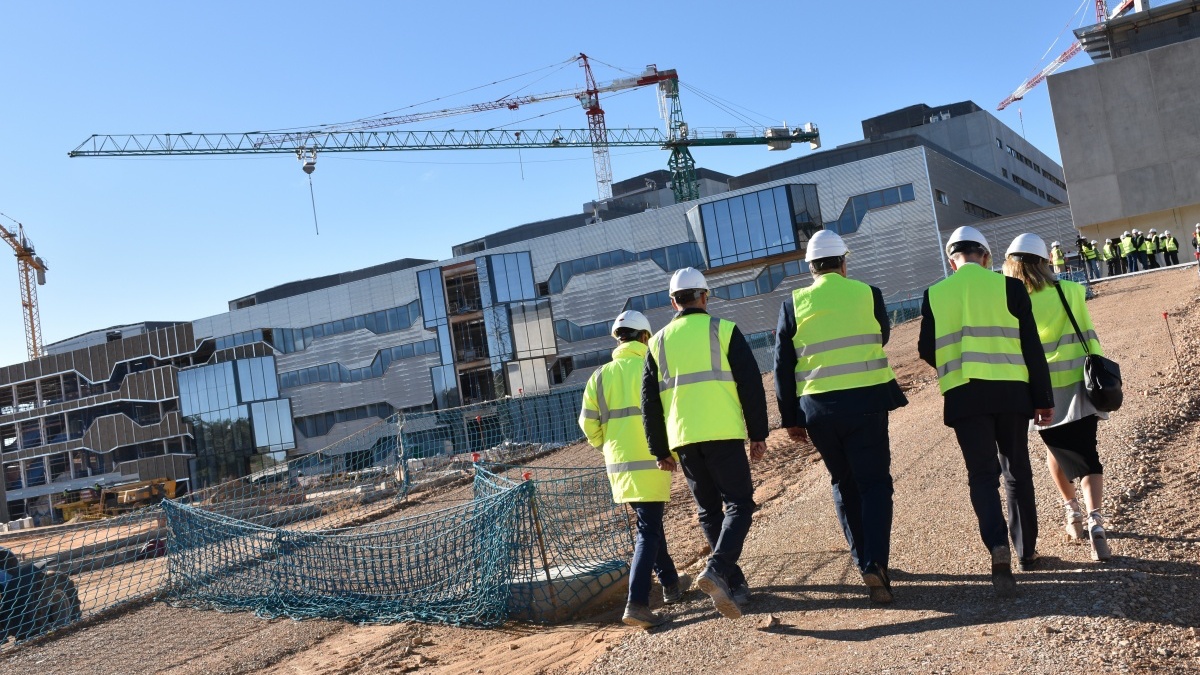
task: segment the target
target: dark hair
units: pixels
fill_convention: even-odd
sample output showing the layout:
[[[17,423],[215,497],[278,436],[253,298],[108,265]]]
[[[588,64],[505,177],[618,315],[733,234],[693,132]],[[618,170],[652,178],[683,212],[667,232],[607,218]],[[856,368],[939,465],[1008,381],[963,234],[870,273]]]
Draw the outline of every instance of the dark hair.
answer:
[[[981,244],[977,242],[964,240],[953,243],[949,246],[949,255],[959,254],[968,255],[985,255],[989,254],[988,250]]]
[[[618,340],[623,343],[628,342],[640,341],[643,333],[649,334],[647,331],[626,327],[620,327],[615,330],[615,335]]]
[[[694,302],[698,300],[701,293],[708,293],[703,289],[681,289],[672,294],[672,296],[678,304],[682,305]]]
[[[810,262],[810,269],[815,272],[821,272],[838,271],[844,263],[846,257],[842,256],[833,256],[816,259]]]

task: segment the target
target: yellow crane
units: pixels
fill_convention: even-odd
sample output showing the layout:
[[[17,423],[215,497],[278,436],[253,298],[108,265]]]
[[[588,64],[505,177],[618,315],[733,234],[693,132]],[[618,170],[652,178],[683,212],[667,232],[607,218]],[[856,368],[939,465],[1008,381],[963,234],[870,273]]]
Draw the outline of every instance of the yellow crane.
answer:
[[[21,293],[22,312],[24,321],[27,350],[29,361],[43,356],[40,317],[37,301],[36,285],[45,285],[45,274],[48,268],[45,262],[35,254],[35,249],[25,234],[22,224],[5,215],[16,224],[17,228],[15,232],[0,225],[0,238],[11,246],[17,259]]]

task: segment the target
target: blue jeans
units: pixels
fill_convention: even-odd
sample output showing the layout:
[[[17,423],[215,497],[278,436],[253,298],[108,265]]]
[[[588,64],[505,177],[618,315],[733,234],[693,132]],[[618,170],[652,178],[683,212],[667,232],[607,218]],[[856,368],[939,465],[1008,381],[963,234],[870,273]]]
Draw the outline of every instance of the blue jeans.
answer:
[[[648,606],[653,572],[664,587],[674,586],[678,581],[678,574],[675,565],[668,552],[663,526],[664,502],[633,502],[628,504],[635,513],[637,521],[637,532],[631,566],[627,603]]]
[[[808,434],[820,454],[831,477],[834,506],[855,563],[862,572],[871,571],[876,564],[886,570],[888,566],[893,515],[893,484],[890,472],[890,449],[887,412],[819,417],[809,421]]]
[[[1094,259],[1087,260],[1087,265],[1090,271],[1090,279],[1099,279],[1101,276],[1101,269],[1098,260]]]
[[[677,448],[681,467],[697,506],[699,522],[712,551],[707,566],[724,578],[732,589],[747,583],[744,574],[737,563],[755,510],[750,469],[743,440],[723,440],[696,443]]]
[[[1008,509],[1007,529],[1018,557],[1027,558],[1035,555],[1038,527],[1033,479],[1028,449],[1028,416],[1009,414],[971,416],[957,421],[953,425],[966,465],[971,501],[979,523],[981,538],[990,551],[1006,544],[1005,519],[997,490],[998,479],[1003,475]]]

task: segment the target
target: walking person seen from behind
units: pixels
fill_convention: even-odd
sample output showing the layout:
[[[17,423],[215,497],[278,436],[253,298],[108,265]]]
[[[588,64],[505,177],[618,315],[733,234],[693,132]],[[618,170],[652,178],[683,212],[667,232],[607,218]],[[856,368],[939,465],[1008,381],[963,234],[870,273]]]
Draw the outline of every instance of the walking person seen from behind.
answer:
[[[936,369],[944,404],[944,423],[954,429],[966,465],[971,503],[978,519],[981,537],[991,556],[991,575],[996,594],[1004,598],[1015,594],[1016,582],[1011,570],[1011,554],[1006,535],[1010,535],[1023,571],[1035,566],[1038,527],[1032,472],[1028,452],[1027,423],[1030,418],[1047,425],[1054,415],[1049,372],[1027,294],[1021,283],[991,271],[991,250],[981,232],[966,225],[955,230],[948,240],[946,252],[955,273],[925,291],[917,350],[921,358]],[[1002,473],[1008,506],[1008,531],[996,486]]]
[[[666,619],[650,610],[649,604],[652,573],[657,576],[663,588],[664,604],[678,603],[690,585],[690,578],[679,574],[668,552],[663,525],[664,506],[670,500],[671,472],[660,468],[646,442],[640,411],[641,381],[651,328],[649,321],[640,312],[629,310],[619,315],[613,323],[612,334],[620,343],[613,353],[613,360],[594,372],[588,381],[584,393],[579,423],[591,446],[602,449],[615,503],[628,503],[636,516],[637,532],[630,570],[627,605],[622,619],[625,624],[647,628],[661,625]]]
[[[1063,500],[1067,533],[1074,541],[1089,537],[1093,560],[1108,560],[1111,556],[1104,529],[1101,511],[1103,469],[1097,451],[1097,429],[1099,420],[1108,418],[1107,413],[1097,411],[1089,399],[1084,386],[1084,359],[1086,352],[1067,313],[1067,306],[1092,354],[1103,355],[1085,300],[1085,287],[1070,281],[1057,281],[1048,266],[1045,242],[1036,235],[1027,233],[1017,237],[1008,248],[1003,268],[1004,274],[1022,282],[1029,293],[1034,316],[1049,367],[1054,400],[1054,416],[1048,423],[1031,425],[1041,436],[1048,449],[1046,463]],[[1075,480],[1080,480],[1087,511],[1085,532],[1085,517],[1076,497]]]
[[[746,442],[752,459],[759,460],[765,454],[768,425],[765,395],[759,370],[750,346],[733,322],[710,316],[706,310],[710,291],[702,273],[690,267],[675,271],[670,281],[671,304],[678,312],[669,324],[651,338],[642,381],[642,408],[645,430],[651,453],[658,459],[660,468],[674,469],[673,451],[679,454],[679,462],[696,503],[700,525],[712,551],[704,571],[695,580],[700,589],[710,596],[717,610],[728,619],[742,616],[741,604],[749,601],[749,590],[745,576],[738,563],[755,507]]]
[[[831,477],[834,507],[854,561],[874,602],[887,603],[893,599],[888,572],[893,511],[888,412],[907,404],[883,350],[891,330],[881,290],[846,277],[847,247],[837,232],[821,230],[809,240],[805,256],[815,280],[811,286],[794,290],[790,299],[783,302],[778,322],[775,358],[775,387],[783,426],[792,440],[815,445]]]

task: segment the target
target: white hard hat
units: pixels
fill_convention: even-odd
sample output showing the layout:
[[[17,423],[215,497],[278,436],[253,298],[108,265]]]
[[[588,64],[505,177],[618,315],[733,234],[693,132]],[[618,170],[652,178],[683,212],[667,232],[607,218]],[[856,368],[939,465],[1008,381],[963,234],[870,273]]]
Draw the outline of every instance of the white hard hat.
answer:
[[[820,230],[813,235],[808,243],[804,261],[809,262],[823,258],[844,256],[848,253],[848,249],[839,234],[830,230]]]
[[[1148,231],[1151,233],[1155,233],[1157,232],[1155,228],[1152,228]]]
[[[980,244],[990,254],[991,250],[983,234],[975,228],[970,226],[961,226],[952,232],[946,244],[946,253],[949,255],[954,244],[961,242],[974,242]]]
[[[1057,241],[1053,241],[1051,245],[1052,247],[1056,247],[1060,246],[1060,243]],[[1044,248],[1044,243],[1042,245]]]
[[[1164,230],[1163,233],[1165,235],[1170,235],[1170,231],[1168,230]]]
[[[1091,240],[1090,244],[1091,243],[1093,245],[1097,244],[1099,242],[1096,240]]]
[[[690,267],[686,267],[675,271],[670,280],[669,289],[669,293],[673,294],[678,291],[683,290],[697,289],[708,291],[709,289],[706,279],[702,273],[694,268]]]
[[[653,332],[650,324],[648,320],[642,313],[635,310],[628,310],[623,312],[617,317],[613,323],[612,332],[613,337],[616,337],[618,328],[628,328],[640,331]]]
[[[1049,256],[1045,242],[1038,235],[1031,233],[1024,233],[1017,236],[1012,242],[1006,251],[1006,255],[1011,255],[1015,253],[1030,254],[1047,260]],[[1053,245],[1057,246],[1059,242],[1054,242]]]
[[[1126,232],[1125,230],[1122,236],[1130,236],[1130,231],[1127,230]],[[1200,225],[1198,225],[1198,228],[1200,228]]]

